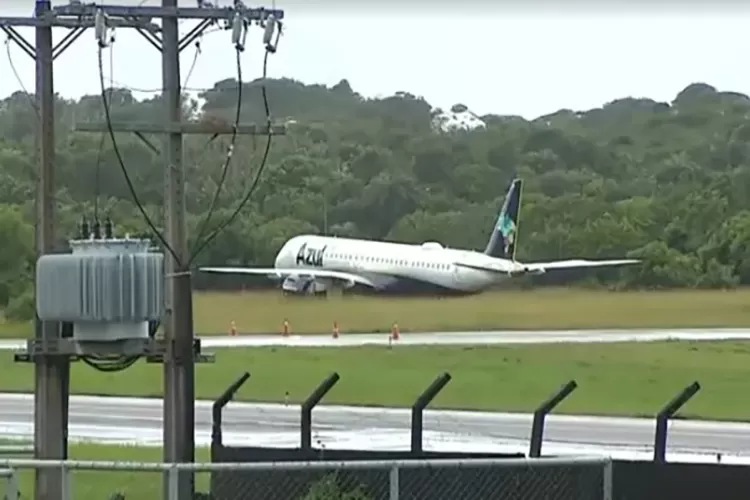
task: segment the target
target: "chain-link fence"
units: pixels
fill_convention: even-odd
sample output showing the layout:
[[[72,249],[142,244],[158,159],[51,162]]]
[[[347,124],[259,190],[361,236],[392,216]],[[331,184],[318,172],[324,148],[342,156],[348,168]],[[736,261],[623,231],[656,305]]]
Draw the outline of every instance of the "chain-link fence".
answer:
[[[119,462],[44,462],[42,466],[31,460],[20,461],[11,459],[0,464],[0,481],[4,476],[4,484],[0,483],[0,500],[31,500],[35,498],[73,500],[155,500],[169,497],[164,495],[164,473],[160,464],[146,464]],[[208,492],[210,481],[210,472],[200,472],[195,474],[196,491]],[[37,485],[35,478],[35,471],[40,468],[46,469],[48,480]]]
[[[63,500],[94,499],[149,499],[184,500],[175,487],[179,476],[194,474],[196,498],[216,500],[451,500],[463,499],[470,500],[612,500],[611,460],[605,458],[568,458],[377,461],[173,464],[144,463],[13,460],[0,461],[0,468],[9,471],[5,500],[33,499],[33,469],[42,468],[62,474],[59,485]],[[163,475],[168,474],[168,491],[164,497]]]
[[[14,470],[6,468],[0,467],[0,496],[0,500],[17,499],[19,495],[18,475]],[[0,445],[0,457],[8,459],[17,458],[33,455],[34,449],[32,445],[17,443],[19,444],[6,444]]]

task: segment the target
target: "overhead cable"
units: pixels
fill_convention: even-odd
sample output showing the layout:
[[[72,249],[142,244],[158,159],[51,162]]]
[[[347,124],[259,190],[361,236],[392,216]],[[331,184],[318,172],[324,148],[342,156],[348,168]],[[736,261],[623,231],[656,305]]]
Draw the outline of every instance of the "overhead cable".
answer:
[[[239,123],[241,118],[242,102],[242,89],[243,85],[242,72],[242,64],[241,55],[245,48],[244,44],[247,33],[247,21],[238,15],[234,19],[232,35],[235,51],[236,67],[238,87],[237,94],[237,100],[235,108],[235,119],[233,125],[230,144],[227,150],[225,161],[221,170],[221,176],[208,209],[206,216],[200,226],[195,241],[195,246],[191,252],[191,256],[188,265],[192,263],[195,252],[195,248],[199,245],[214,212],[220,195],[227,177],[237,139]]]
[[[258,184],[267,162],[273,137],[272,125],[272,121],[268,99],[266,84],[269,55],[276,52],[283,27],[282,23],[276,20],[273,16],[269,16],[265,28],[263,41],[265,48],[262,71],[262,78],[261,89],[265,115],[267,126],[267,141],[261,163],[251,184],[248,190],[234,211],[226,220],[219,224],[197,248],[192,254],[189,263],[190,265],[210,243],[227,227],[232,223],[248,203]]]
[[[107,37],[107,32],[103,15],[99,10],[95,25],[98,44],[98,62],[102,103],[104,108],[107,130],[111,139],[114,152],[133,200],[148,226],[164,247],[180,266],[182,264],[181,260],[175,251],[167,241],[161,232],[157,228],[141,203],[131,179],[127,168],[120,152],[112,125],[111,115],[109,103],[107,99],[103,66],[103,50],[108,46],[110,41]],[[105,29],[100,27],[105,25]]]

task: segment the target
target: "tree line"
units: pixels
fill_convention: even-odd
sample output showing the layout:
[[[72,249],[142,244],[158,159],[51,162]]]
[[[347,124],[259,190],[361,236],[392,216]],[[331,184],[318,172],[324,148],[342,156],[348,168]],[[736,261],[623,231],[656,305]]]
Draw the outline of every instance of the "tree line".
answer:
[[[278,248],[292,235],[305,232],[414,242],[437,241],[451,247],[483,249],[511,178],[518,175],[525,179],[517,258],[524,260],[630,256],[644,259],[644,264],[620,271],[604,271],[573,278],[587,283],[621,287],[730,287],[750,283],[750,124],[750,98],[695,82],[679,92],[671,103],[625,97],[588,111],[563,110],[528,121],[518,116],[490,115],[479,117],[485,126],[468,129],[442,127],[443,111],[405,91],[386,98],[368,99],[356,93],[345,79],[331,87],[283,79],[265,81],[272,118],[288,125],[288,134],[275,138],[258,187],[233,224],[226,228],[195,262],[199,265],[271,265]],[[75,123],[104,119],[100,95],[72,99],[56,98],[57,201],[60,247],[76,234],[80,217],[112,217],[119,234],[148,235],[148,229],[136,208],[107,134],[75,132]],[[30,296],[33,262],[33,223],[36,170],[35,134],[38,116],[32,96],[18,92],[0,101],[0,235],[5,244],[0,264],[0,305],[10,306],[20,296]],[[190,236],[194,238],[215,196],[230,137],[192,136],[184,139]],[[140,199],[154,220],[161,224],[163,197],[163,161],[157,148],[149,147],[135,135],[117,134],[117,144]],[[240,136],[209,229],[227,218],[244,196],[260,166],[266,138]],[[218,120],[232,124],[236,109],[237,81],[221,80],[195,98],[184,96],[184,120]],[[108,90],[113,121],[153,122],[162,120],[162,98],[157,94],[139,101],[127,87]],[[242,122],[266,122],[259,80],[243,84]],[[199,276],[198,286],[219,286],[214,277]],[[151,144],[160,145],[159,137],[149,137]]]

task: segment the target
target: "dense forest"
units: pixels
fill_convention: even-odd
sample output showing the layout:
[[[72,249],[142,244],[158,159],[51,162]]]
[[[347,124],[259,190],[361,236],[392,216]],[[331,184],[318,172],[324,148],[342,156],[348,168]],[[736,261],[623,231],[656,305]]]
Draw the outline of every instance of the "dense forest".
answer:
[[[729,287],[750,282],[750,100],[746,95],[720,91],[702,82],[689,85],[669,103],[642,98],[623,98],[589,111],[561,110],[530,121],[516,116],[490,115],[471,118],[482,126],[446,126],[445,113],[406,91],[383,99],[363,99],[345,80],[330,88],[282,79],[265,81],[273,120],[288,124],[288,134],[275,137],[259,183],[246,207],[198,258],[196,264],[271,264],[278,247],[294,233],[311,232],[412,242],[435,241],[454,247],[483,249],[511,178],[517,174],[525,179],[518,257],[522,260],[630,256],[644,259],[644,264],[620,272],[588,275],[587,281],[597,280],[621,287]],[[107,134],[74,132],[76,122],[102,121],[103,107],[99,94],[75,100],[58,99],[56,113],[58,212],[60,245],[73,236],[81,216],[111,216],[119,234],[149,234],[128,189]],[[0,267],[0,306],[28,294],[32,274],[36,112],[33,97],[20,92],[0,101],[0,237],[4,243]],[[218,187],[230,138],[193,135],[185,139],[190,237],[195,238]],[[140,200],[161,225],[163,169],[159,153],[132,134],[120,133],[116,141]],[[259,169],[267,138],[240,136],[209,228],[226,219],[245,195]],[[199,101],[185,96],[185,120],[235,121],[238,82],[226,79],[200,94]],[[128,89],[111,89],[111,120],[153,122],[162,119],[160,96],[138,101]],[[242,122],[265,122],[260,80],[243,84]],[[452,111],[469,113],[459,104]]]

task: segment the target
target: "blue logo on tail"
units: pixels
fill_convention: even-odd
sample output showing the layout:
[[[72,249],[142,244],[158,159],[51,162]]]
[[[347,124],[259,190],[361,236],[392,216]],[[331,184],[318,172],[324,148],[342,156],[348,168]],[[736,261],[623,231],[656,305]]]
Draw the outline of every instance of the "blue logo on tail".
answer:
[[[498,219],[498,222],[496,228],[499,231],[503,238],[504,246],[504,251],[506,255],[509,254],[510,248],[513,244],[515,239],[516,225],[512,219],[507,213],[503,212]]]
[[[511,184],[501,211],[499,215],[484,253],[489,256],[498,258],[515,259],[515,252],[517,241],[518,221],[520,209],[521,187],[522,183],[521,179],[515,179]]]

